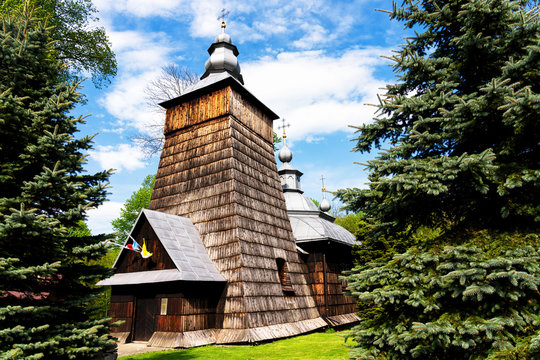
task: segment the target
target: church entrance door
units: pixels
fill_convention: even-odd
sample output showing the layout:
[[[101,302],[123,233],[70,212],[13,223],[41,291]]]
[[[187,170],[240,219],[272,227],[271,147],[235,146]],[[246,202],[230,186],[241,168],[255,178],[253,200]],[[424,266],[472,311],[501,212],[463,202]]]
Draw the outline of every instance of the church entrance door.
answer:
[[[138,341],[148,341],[152,335],[155,329],[154,322],[155,324],[155,317],[157,309],[157,299],[154,297],[140,297],[138,296],[136,300],[136,306],[134,328],[134,335],[133,340]]]

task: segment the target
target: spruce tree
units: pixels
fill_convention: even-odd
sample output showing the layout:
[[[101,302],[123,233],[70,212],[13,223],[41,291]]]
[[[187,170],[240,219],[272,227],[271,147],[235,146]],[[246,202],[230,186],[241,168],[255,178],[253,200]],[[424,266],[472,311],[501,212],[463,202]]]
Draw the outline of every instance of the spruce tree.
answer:
[[[351,292],[367,307],[363,309],[364,317],[360,325],[354,328],[351,335],[357,342],[350,353],[353,359],[424,359],[428,360],[481,359],[527,359],[540,358],[540,320],[538,291],[540,287],[540,243],[538,234],[495,235],[486,232],[474,236],[473,244],[455,246],[438,246],[429,250],[412,248],[403,254],[399,254],[383,266],[367,266],[361,271],[354,271],[348,279]],[[505,246],[506,242],[532,243],[537,246]],[[501,247],[494,252],[492,243]]]
[[[379,115],[373,123],[361,127],[355,150],[363,152],[386,145],[377,158],[367,164],[371,182],[369,190],[350,189],[342,190],[337,195],[354,211],[361,210],[378,220],[373,234],[392,234],[405,231],[412,232],[423,225],[445,229],[483,227],[504,229],[537,227],[540,223],[540,128],[537,123],[540,118],[540,25],[538,9],[526,1],[489,0],[407,1],[399,8],[395,2],[389,18],[403,22],[416,33],[391,58],[400,82],[388,86],[379,106]]]
[[[350,291],[360,299],[364,320],[351,333],[357,343],[350,355],[356,359],[527,359],[540,357],[540,326],[538,290],[540,283],[539,256],[540,238],[537,234],[540,222],[540,33],[539,9],[534,1],[486,0],[405,0],[388,12],[391,19],[401,21],[415,34],[390,58],[400,81],[388,86],[378,105],[378,115],[372,123],[360,127],[355,151],[365,152],[377,147],[382,152],[367,164],[370,175],[370,189],[344,189],[337,194],[350,210],[366,212],[374,225],[364,242],[364,251],[377,250],[370,262],[365,262],[351,270],[347,278]]]
[[[9,15],[1,14],[0,45],[0,227],[0,359],[88,359],[103,358],[105,350],[115,346],[108,334],[108,319],[95,318],[87,305],[101,290],[92,286],[110,273],[103,266],[87,266],[88,261],[98,259],[106,253],[103,236],[83,236],[73,231],[88,209],[99,205],[105,200],[108,171],[87,175],[83,170],[85,153],[91,146],[91,137],[76,138],[77,126],[83,123],[85,119],[70,117],[69,112],[81,98],[79,83],[64,82],[66,68],[56,58],[46,21],[33,18],[33,10],[25,7],[23,11]]]

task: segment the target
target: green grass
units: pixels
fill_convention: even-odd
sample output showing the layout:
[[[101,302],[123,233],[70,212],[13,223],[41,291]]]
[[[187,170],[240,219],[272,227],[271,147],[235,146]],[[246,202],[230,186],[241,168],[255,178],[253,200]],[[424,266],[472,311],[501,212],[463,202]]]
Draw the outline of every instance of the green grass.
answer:
[[[267,344],[248,346],[206,346],[196,348],[147,353],[143,354],[121,357],[122,360],[137,360],[141,359],[160,360],[194,360],[201,359],[210,360],[214,359],[241,360],[308,360],[323,360],[348,359],[348,350],[345,346],[345,339],[337,333],[332,330],[328,330],[327,332],[315,333],[277,341]],[[348,340],[346,344],[351,344],[353,340]]]

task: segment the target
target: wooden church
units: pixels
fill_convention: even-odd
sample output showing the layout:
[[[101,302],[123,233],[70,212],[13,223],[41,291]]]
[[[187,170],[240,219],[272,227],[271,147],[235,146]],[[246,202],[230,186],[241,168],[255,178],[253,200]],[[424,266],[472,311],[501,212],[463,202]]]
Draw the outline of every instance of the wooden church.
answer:
[[[165,347],[190,347],[214,343],[223,344],[256,342],[301,334],[327,326],[358,321],[354,301],[343,293],[343,285],[338,276],[342,268],[352,266],[350,255],[355,236],[336,226],[330,217],[317,209],[313,203],[303,213],[295,208],[288,213],[286,193],[302,194],[298,187],[287,187],[287,177],[279,174],[273,151],[273,121],[279,117],[245,88],[237,59],[238,52],[229,35],[223,31],[209,48],[210,57],[204,66],[206,70],[199,82],[187,89],[183,95],[160,104],[166,109],[165,140],[149,208],[141,212],[126,242],[125,247],[143,245],[143,254],[124,248],[115,262],[116,274],[98,284],[112,286],[110,314],[114,321],[125,320],[113,333],[120,341],[148,341],[149,345]],[[311,228],[320,230],[315,237],[308,235],[296,240],[290,219],[301,219],[297,224],[312,223]],[[304,226],[296,226],[297,230],[306,234]]]

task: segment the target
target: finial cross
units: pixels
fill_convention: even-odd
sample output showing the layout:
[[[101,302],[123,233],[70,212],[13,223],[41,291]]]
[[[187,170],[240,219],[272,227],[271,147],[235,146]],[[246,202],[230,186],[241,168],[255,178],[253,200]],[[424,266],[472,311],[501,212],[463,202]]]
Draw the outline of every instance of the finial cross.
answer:
[[[325,179],[323,175],[321,175],[321,180],[322,186],[323,198],[324,196],[324,192],[326,191],[325,187],[324,182]]]
[[[220,17],[219,15],[218,20],[222,20],[224,21],[226,17],[230,14],[230,11],[225,8],[222,8],[220,12],[221,12]]]
[[[286,119],[284,118],[280,121],[282,121],[282,125],[278,126],[278,129],[283,130],[283,138],[286,138],[286,133],[285,131],[287,127],[290,127],[290,124],[288,123],[286,123]]]
[[[222,8],[220,12],[221,12],[220,17],[219,15],[217,19],[222,21],[221,27],[223,32],[224,32],[226,26],[225,22],[225,18],[231,13],[226,8]]]

